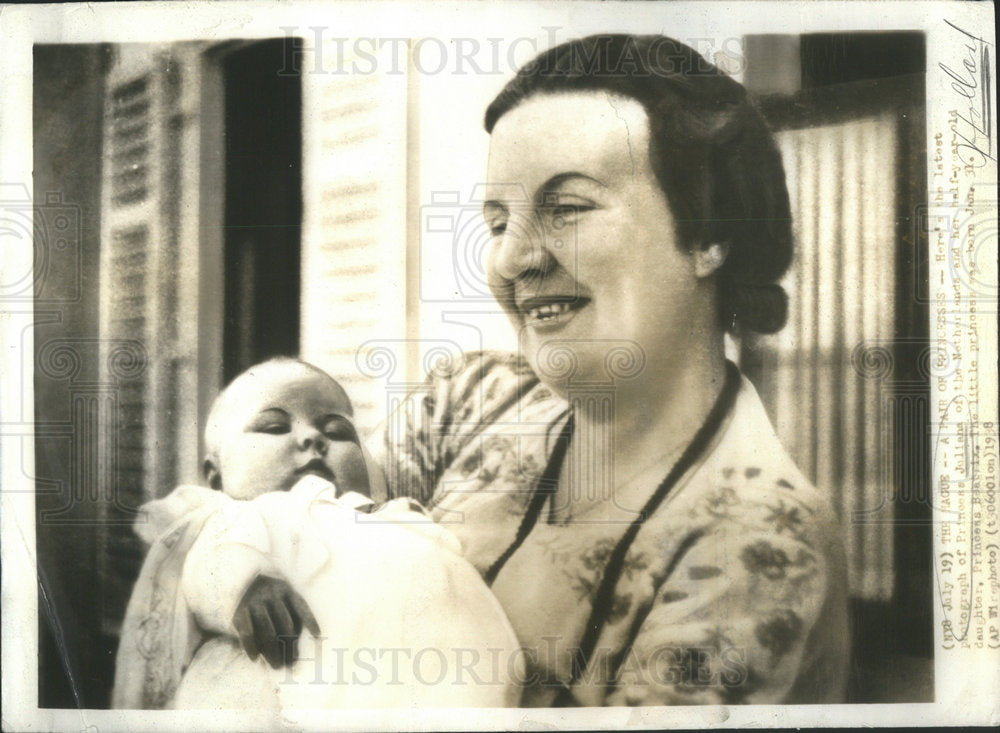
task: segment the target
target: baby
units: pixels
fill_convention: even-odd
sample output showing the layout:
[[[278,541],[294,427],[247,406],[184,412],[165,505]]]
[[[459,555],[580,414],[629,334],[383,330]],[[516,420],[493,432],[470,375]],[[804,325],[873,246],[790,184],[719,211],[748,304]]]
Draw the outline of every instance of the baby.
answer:
[[[144,507],[145,522],[136,529],[151,545],[125,617],[117,662],[113,707],[267,708],[284,712],[298,708],[417,706],[511,706],[518,701],[519,646],[503,611],[474,568],[462,558],[458,540],[405,498],[375,509],[366,494],[383,488],[381,473],[370,461],[353,426],[351,403],[343,389],[328,374],[304,362],[285,358],[267,361],[242,373],[216,398],[207,423],[205,474],[212,489],[185,485]]]

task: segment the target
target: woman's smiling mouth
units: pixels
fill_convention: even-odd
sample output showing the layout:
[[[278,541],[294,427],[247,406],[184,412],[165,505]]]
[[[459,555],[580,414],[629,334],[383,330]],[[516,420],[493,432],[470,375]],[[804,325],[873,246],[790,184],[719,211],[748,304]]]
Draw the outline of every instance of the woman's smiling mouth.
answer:
[[[559,297],[530,298],[520,304],[518,308],[526,325],[536,329],[543,329],[547,330],[565,325],[576,313],[590,302],[589,298],[571,297]]]

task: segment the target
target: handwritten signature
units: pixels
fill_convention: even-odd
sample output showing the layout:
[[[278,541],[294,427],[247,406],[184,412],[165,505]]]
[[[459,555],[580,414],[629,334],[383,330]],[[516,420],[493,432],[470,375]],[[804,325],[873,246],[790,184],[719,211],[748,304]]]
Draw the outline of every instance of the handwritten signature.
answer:
[[[990,69],[990,50],[993,44],[945,20],[945,23],[964,37],[964,54],[958,71],[943,62],[937,65],[951,80],[951,89],[968,104],[964,114],[955,111],[956,124],[952,127],[955,134],[964,141],[957,146],[957,152],[964,165],[976,168],[984,167],[990,159],[995,161],[992,134],[992,91]]]

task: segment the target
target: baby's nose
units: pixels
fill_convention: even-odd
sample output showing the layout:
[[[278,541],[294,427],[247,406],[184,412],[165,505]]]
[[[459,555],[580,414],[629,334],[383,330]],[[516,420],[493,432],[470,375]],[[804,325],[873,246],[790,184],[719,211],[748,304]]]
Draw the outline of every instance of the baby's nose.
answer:
[[[314,428],[303,429],[299,436],[299,445],[302,450],[312,450],[324,456],[328,446],[328,440],[325,435],[321,431]]]

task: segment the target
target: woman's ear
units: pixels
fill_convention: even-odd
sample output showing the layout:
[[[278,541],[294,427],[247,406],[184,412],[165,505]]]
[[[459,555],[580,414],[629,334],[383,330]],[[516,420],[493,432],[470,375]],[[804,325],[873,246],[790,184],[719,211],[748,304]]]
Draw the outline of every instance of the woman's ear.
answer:
[[[203,472],[208,483],[211,488],[217,490],[221,490],[222,486],[221,474],[215,464],[214,459],[210,456],[205,459],[203,463]]]
[[[729,245],[722,243],[712,243],[702,248],[696,248],[694,252],[695,262],[695,272],[698,277],[703,278],[707,277],[713,274],[724,264],[729,252]]]

